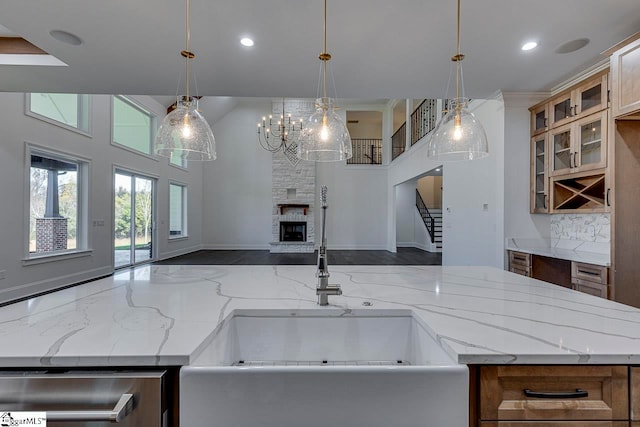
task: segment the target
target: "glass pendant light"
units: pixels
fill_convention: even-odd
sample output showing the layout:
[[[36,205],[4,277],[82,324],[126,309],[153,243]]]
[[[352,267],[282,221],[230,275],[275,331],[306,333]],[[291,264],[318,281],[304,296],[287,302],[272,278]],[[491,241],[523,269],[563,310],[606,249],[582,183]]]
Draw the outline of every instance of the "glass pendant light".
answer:
[[[460,53],[460,0],[458,0],[457,31],[457,54],[451,58],[456,64],[456,98],[449,101],[448,113],[443,117],[433,132],[428,144],[427,151],[428,158],[440,161],[473,160],[488,156],[488,143],[484,129],[481,124],[468,109],[468,99],[460,96],[460,91],[462,76],[461,65],[464,55]]]
[[[324,50],[318,57],[322,62],[322,72],[323,94],[321,98],[316,99],[316,110],[310,117],[302,132],[297,151],[297,156],[301,159],[319,162],[342,161],[352,158],[352,148],[351,139],[345,123],[335,111],[335,101],[327,96],[326,84],[327,62],[332,58],[326,49],[327,19],[327,0],[324,0]]]
[[[186,0],[186,49],[181,52],[186,61],[186,96],[178,97],[175,109],[165,116],[157,133],[154,149],[155,153],[159,155],[176,159],[206,161],[216,159],[216,151],[215,140],[211,128],[198,109],[198,99],[190,96],[190,60],[196,56],[189,50],[190,42],[190,0]]]

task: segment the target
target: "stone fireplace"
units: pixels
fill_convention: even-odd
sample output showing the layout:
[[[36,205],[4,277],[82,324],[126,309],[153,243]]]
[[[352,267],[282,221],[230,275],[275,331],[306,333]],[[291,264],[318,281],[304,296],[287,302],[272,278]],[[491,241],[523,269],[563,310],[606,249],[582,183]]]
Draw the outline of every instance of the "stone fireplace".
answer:
[[[314,242],[315,234],[314,230],[315,218],[315,166],[313,162],[298,161],[293,156],[291,161],[283,152],[272,153],[272,240],[270,244],[270,253],[313,253],[315,249]],[[285,105],[286,113],[291,113],[294,119],[304,118],[305,122],[315,109],[313,101],[305,100],[286,100]],[[282,100],[272,102],[272,112],[275,117],[279,117],[282,111]]]
[[[306,222],[282,221],[280,224],[280,242],[306,242]]]

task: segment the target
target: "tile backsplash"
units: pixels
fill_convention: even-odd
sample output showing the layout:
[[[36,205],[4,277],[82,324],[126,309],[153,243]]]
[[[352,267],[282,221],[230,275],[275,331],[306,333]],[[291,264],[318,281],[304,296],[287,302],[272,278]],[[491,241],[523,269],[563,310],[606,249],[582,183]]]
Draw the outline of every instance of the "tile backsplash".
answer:
[[[610,214],[605,213],[601,214],[557,214],[551,215],[550,228],[551,239],[576,240],[586,242],[601,242],[603,243],[610,242],[611,231]]]

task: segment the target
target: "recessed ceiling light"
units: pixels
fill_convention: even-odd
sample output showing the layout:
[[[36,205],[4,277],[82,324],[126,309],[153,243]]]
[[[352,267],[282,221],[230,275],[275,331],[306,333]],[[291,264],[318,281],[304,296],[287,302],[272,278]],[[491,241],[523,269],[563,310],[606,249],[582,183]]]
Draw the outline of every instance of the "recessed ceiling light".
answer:
[[[240,42],[241,44],[246,47],[250,47],[254,46],[254,42],[251,38],[245,37],[240,40]]]
[[[526,51],[531,50],[537,47],[538,45],[538,43],[534,41],[530,41],[522,45],[521,50]]]
[[[65,31],[59,30],[52,30],[49,34],[55,39],[66,44],[77,46],[81,45],[83,43],[82,39],[74,34]]]
[[[442,169],[438,168],[437,167],[436,172],[438,172]]]

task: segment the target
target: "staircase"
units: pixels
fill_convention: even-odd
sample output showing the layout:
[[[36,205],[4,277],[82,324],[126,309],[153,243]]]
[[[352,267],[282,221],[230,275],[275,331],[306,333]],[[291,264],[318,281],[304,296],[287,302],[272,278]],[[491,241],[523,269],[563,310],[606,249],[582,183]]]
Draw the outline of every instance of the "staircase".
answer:
[[[432,245],[435,245],[436,251],[440,252],[442,249],[442,209],[429,209],[426,205],[417,189],[416,190],[416,206],[421,216],[426,227],[431,240]]]
[[[442,209],[431,208],[429,211],[431,215],[434,219],[434,242],[437,249],[442,250]]]

